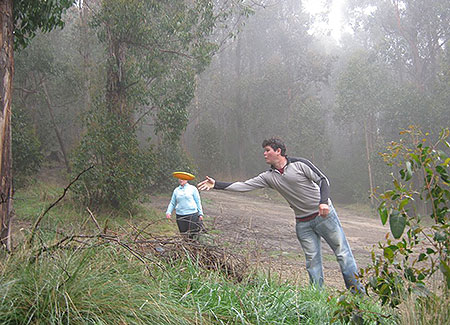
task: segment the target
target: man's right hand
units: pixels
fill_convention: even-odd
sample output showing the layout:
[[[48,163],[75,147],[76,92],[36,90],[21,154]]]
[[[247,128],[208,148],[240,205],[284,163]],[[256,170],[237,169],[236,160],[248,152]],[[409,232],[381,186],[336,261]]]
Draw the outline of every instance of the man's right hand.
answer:
[[[202,191],[207,190],[213,189],[215,184],[215,180],[214,179],[209,177],[210,176],[206,176],[206,179],[201,182],[197,185],[198,189]]]

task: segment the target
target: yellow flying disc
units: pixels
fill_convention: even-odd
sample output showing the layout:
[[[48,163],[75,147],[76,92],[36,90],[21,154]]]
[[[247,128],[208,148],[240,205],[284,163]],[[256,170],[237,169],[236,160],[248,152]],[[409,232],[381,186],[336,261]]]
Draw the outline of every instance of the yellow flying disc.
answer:
[[[186,172],[173,172],[172,175],[176,178],[184,180],[192,180],[196,177],[194,175]]]

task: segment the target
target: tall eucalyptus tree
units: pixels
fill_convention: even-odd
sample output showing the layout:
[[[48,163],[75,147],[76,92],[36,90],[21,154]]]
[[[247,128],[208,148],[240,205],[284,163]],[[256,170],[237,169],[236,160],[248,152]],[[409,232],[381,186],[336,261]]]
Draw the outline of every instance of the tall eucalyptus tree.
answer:
[[[234,1],[220,10],[215,5],[217,1],[205,0],[186,1],[182,0],[165,1],[151,0],[103,0],[94,20],[99,38],[105,48],[107,58],[106,67],[106,84],[103,98],[97,98],[97,105],[88,115],[87,132],[79,148],[75,164],[79,170],[84,168],[86,164],[95,163],[97,167],[90,176],[83,179],[84,185],[79,192],[82,197],[90,201],[95,198],[96,203],[107,203],[117,207],[128,207],[136,197],[143,185],[156,168],[155,163],[143,162],[143,155],[150,159],[138,145],[136,131],[142,121],[151,121],[154,125],[156,136],[161,147],[176,146],[187,123],[188,118],[186,108],[194,96],[195,82],[195,75],[204,69],[218,45],[210,38],[216,26],[228,18],[242,1]],[[165,161],[166,171],[163,176],[167,177],[167,164],[171,161]]]
[[[448,124],[448,101],[442,94],[450,90],[445,82],[445,58],[448,51],[450,5],[447,1],[433,0],[429,1],[421,0],[349,0],[347,3],[350,22],[354,29],[353,41],[360,44],[353,46],[365,48],[364,53],[355,54],[339,78],[337,93],[338,103],[335,114],[349,125],[359,124],[361,128],[351,128],[356,139],[364,139],[364,147],[359,152],[359,156],[365,156],[370,190],[377,186],[373,168],[374,158],[377,154],[377,143],[396,139],[400,130],[412,124],[418,124],[428,131],[437,131]],[[365,185],[360,187],[365,189],[369,186]]]
[[[63,27],[63,22],[61,19],[61,15],[64,10],[71,6],[74,1],[70,0],[39,1],[29,0],[2,0],[0,3],[0,25],[1,29],[0,50],[0,101],[1,105],[0,118],[0,198],[1,202],[0,215],[0,244],[8,250],[12,249],[11,248],[10,220],[12,208],[12,199],[13,191],[12,186],[11,163],[11,110],[12,88],[14,69],[14,48],[25,47],[34,36],[37,30],[41,30],[45,32],[49,31],[56,27]]]

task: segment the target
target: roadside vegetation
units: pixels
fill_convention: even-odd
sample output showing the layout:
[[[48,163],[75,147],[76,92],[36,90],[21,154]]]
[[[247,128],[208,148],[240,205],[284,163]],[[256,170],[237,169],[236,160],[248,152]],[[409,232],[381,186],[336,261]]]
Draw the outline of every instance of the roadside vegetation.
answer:
[[[245,258],[215,245],[186,242],[179,238],[173,224],[167,223],[161,211],[150,209],[148,204],[140,205],[130,214],[90,213],[73,204],[70,197],[65,197],[45,215],[36,231],[32,245],[26,246],[31,227],[46,208],[59,198],[65,188],[40,182],[17,192],[15,235],[15,248],[13,254],[4,256],[0,269],[0,323],[5,324],[184,324],[320,324],[329,323],[338,307],[339,294],[332,291],[299,286],[288,281],[282,281],[275,275],[251,266]],[[358,303],[362,309],[378,315],[386,315],[386,310],[366,297],[359,297]],[[394,324],[396,318],[380,316],[385,324]]]

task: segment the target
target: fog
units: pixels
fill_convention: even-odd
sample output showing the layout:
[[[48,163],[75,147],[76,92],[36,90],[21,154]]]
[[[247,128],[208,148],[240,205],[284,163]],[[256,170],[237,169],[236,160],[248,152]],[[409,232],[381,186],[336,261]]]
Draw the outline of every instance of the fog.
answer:
[[[200,76],[196,100],[190,111],[191,120],[184,137],[187,147],[203,172],[230,179],[254,176],[265,169],[261,145],[263,139],[274,136],[284,139],[288,149],[288,155],[310,159],[328,175],[331,181],[333,196],[344,202],[367,201],[370,193],[369,186],[383,187],[390,181],[389,170],[379,155],[390,141],[398,140],[400,131],[414,124],[436,135],[443,128],[449,126],[450,111],[448,93],[448,20],[449,4],[444,2],[410,1],[396,9],[390,1],[368,1],[366,7],[358,7],[358,1],[349,1],[343,9],[348,25],[354,30],[338,35],[332,31],[327,35],[324,29],[323,16],[313,18],[303,11],[298,1],[283,1],[256,11],[249,19],[235,40],[214,57],[212,64]],[[213,163],[205,157],[216,157]],[[431,35],[441,35],[438,40]],[[430,35],[429,27],[434,29]]]
[[[196,173],[200,179],[207,175],[223,180],[243,180],[267,169],[262,154],[262,140],[277,136],[286,142],[288,156],[307,158],[320,168],[331,180],[331,197],[340,202],[368,202],[372,188],[384,188],[390,181],[390,170],[380,155],[391,141],[398,141],[402,130],[415,125],[435,138],[450,123],[450,57],[448,49],[450,2],[442,0],[402,1],[396,2],[380,0],[361,1],[349,0],[340,4],[343,33],[327,32],[326,19],[337,20],[325,12],[306,11],[300,0],[236,1],[240,6],[229,7],[232,2],[216,0],[215,14],[225,10],[227,14],[214,21],[207,8],[200,12],[184,10],[189,19],[172,21],[176,9],[168,4],[163,8],[150,8],[146,15],[128,9],[127,16],[110,16],[101,1],[84,1],[83,7],[72,7],[65,15],[65,27],[35,37],[28,47],[16,53],[13,107],[16,115],[16,150],[15,174],[25,179],[45,168],[60,167],[70,174],[89,162],[103,164],[108,154],[116,155],[110,166],[123,163],[118,157],[131,157],[138,149],[152,156],[146,160],[137,159],[125,164],[133,170],[124,172],[121,176],[150,180],[138,190],[152,192],[170,183],[170,172],[184,168]],[[123,129],[98,112],[116,113],[117,121],[127,121],[128,129]],[[39,155],[43,157],[31,169],[26,163]],[[116,125],[113,129],[97,131],[98,125]],[[110,145],[107,139],[119,140],[123,133],[127,140]],[[23,136],[24,124],[29,125],[31,133]],[[137,22],[150,25],[142,29],[137,28]],[[188,28],[187,23],[199,19]]]

